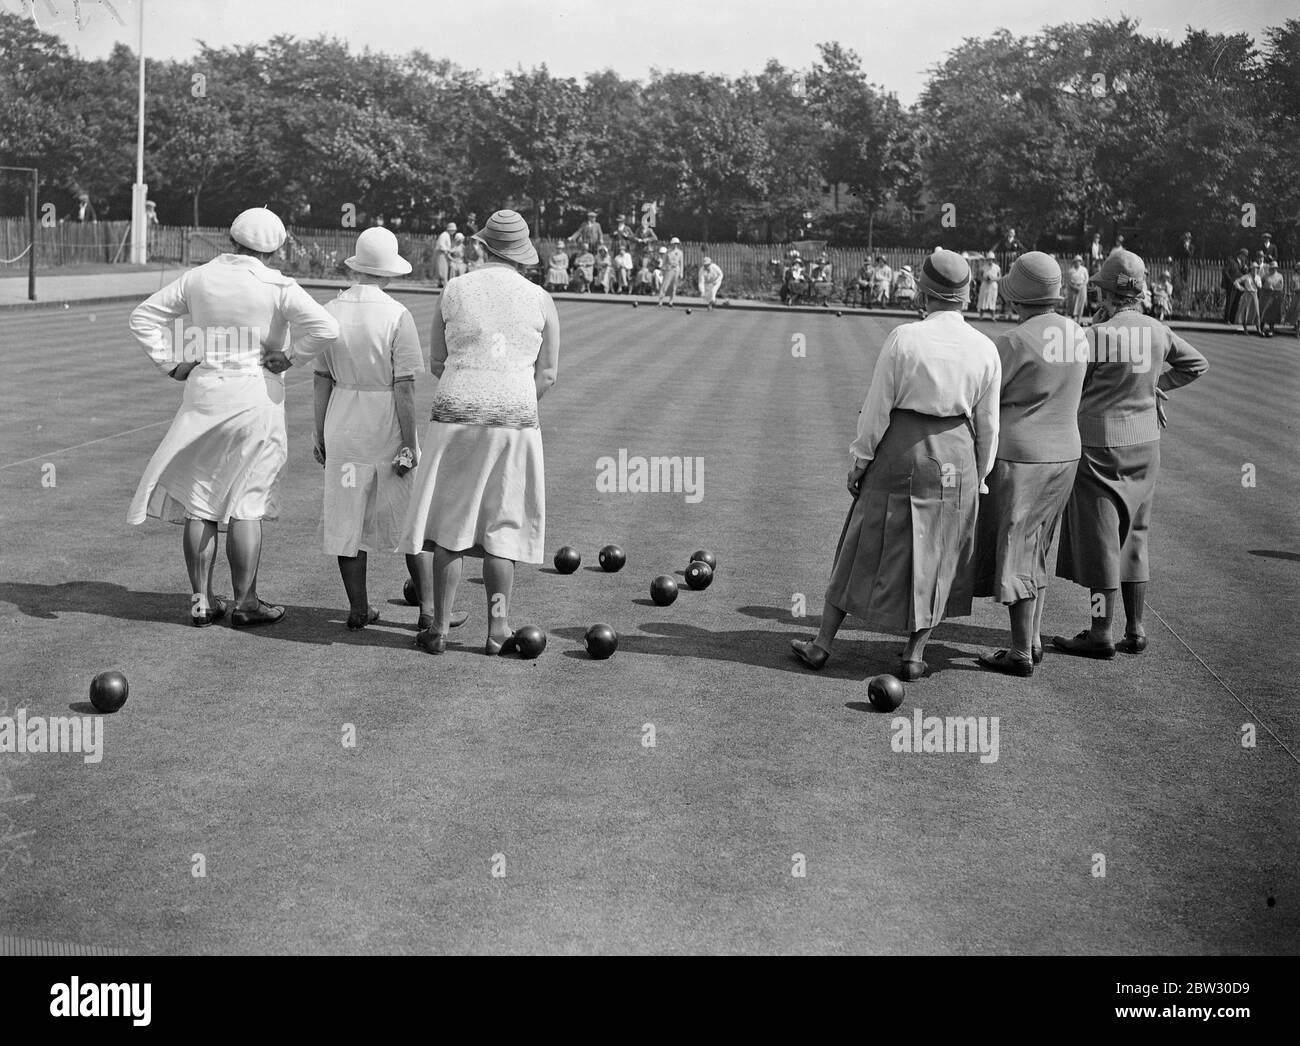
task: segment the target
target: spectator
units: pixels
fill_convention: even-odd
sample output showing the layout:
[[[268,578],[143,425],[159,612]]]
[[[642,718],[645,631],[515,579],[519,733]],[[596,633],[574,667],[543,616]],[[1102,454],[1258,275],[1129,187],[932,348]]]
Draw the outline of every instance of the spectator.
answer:
[[[1088,263],[1089,274],[1092,275],[1098,271],[1106,255],[1102,245],[1100,233],[1095,233],[1089,248]]]
[[[669,250],[663,251],[661,247],[664,262],[663,279],[659,293],[659,299],[657,304],[662,305],[667,295],[669,308],[674,306],[678,285],[684,266],[684,256],[680,246],[681,240],[676,237],[672,237]]]
[[[893,280],[893,270],[887,263],[884,256],[877,254],[871,273],[871,305],[888,306]]]
[[[1151,313],[1158,320],[1165,321],[1171,316],[1174,287],[1171,270],[1165,270],[1161,279],[1155,281],[1152,290],[1152,308]]]
[[[1277,252],[1276,247],[1269,232],[1262,233],[1262,245],[1258,255],[1263,255],[1259,260],[1266,263],[1270,261],[1277,261]]]
[[[1082,255],[1075,255],[1066,282],[1065,313],[1077,323],[1081,322],[1087,301],[1087,286],[1089,274]]]
[[[1125,241],[1123,235],[1118,235],[1114,245],[1109,252],[1108,257],[1117,253],[1125,250]]]
[[[723,277],[722,269],[707,255],[702,258],[698,276],[698,287],[700,296],[709,310],[713,308]]]
[[[77,222],[97,222],[97,213],[91,201],[88,193],[82,191],[77,194],[77,203],[71,219]]]
[[[911,309],[914,303],[916,291],[916,281],[910,265],[903,265],[895,276],[893,284],[893,297],[899,305],[905,308]]]
[[[595,257],[593,286],[606,294],[610,293],[612,280],[612,264],[608,247],[602,243],[597,249]]]
[[[575,259],[573,265],[573,279],[572,288],[582,293],[589,293],[591,286],[594,281],[595,256],[583,243],[581,252]]]
[[[472,244],[473,238],[479,231],[475,212],[470,212],[467,216],[465,222],[465,235],[470,238]],[[474,254],[478,254],[477,249]]]
[[[563,246],[563,242],[557,242],[555,251],[548,257],[548,267],[545,282],[546,289],[550,291],[564,291],[568,289],[569,283],[569,257]]]
[[[637,240],[635,231],[627,224],[625,215],[620,213],[616,218],[616,224],[611,236],[611,246],[616,257],[620,249],[626,247],[630,249]]]
[[[647,253],[642,255],[640,266],[636,272],[635,287],[635,293],[646,295],[653,294],[656,283],[655,271],[651,254]]]
[[[978,302],[977,318],[982,318],[983,314],[987,311],[991,320],[996,320],[998,316],[999,288],[1001,270],[996,260],[995,251],[989,250],[986,256],[986,262],[981,279]]]
[[[449,255],[449,273],[451,278],[464,274],[466,270],[465,253],[465,235],[459,231],[455,233]]]
[[[870,299],[873,269],[871,259],[867,258],[863,262],[858,271],[855,283],[859,305],[867,305]]]
[[[1194,257],[1194,249],[1191,232],[1185,232],[1177,252],[1177,263],[1176,267],[1177,277],[1176,288],[1180,294],[1186,292],[1191,276],[1191,264]]]
[[[434,254],[436,284],[440,287],[445,286],[450,276],[450,258],[453,238],[457,231],[456,223],[452,222],[446,225],[444,231],[436,238]]]
[[[1225,293],[1224,324],[1233,325],[1236,321],[1240,292],[1237,281],[1249,270],[1249,252],[1243,248],[1238,251],[1234,257],[1225,262],[1221,278],[1221,288]]]
[[[1260,324],[1264,337],[1273,337],[1276,325],[1281,322],[1283,296],[1285,289],[1285,282],[1275,260],[1271,260],[1264,267],[1259,294]]]
[[[829,301],[833,288],[833,267],[827,255],[824,253],[819,256],[818,262],[812,267],[810,274],[814,299],[824,306],[828,306]]]
[[[633,263],[632,255],[626,243],[619,248],[614,258],[613,267],[614,289],[616,294],[629,294],[631,290]]]
[[[580,226],[577,231],[568,238],[568,242],[573,243],[593,253],[603,240],[603,233],[595,211],[587,211],[586,219]]]
[[[655,292],[658,293],[664,282],[664,267],[669,248],[664,246],[659,246],[657,254],[654,255],[654,262],[653,271]]]
[[[1290,298],[1286,308],[1285,323],[1293,325],[1296,336],[1300,338],[1300,266],[1292,274],[1290,284]]]
[[[1234,285],[1240,294],[1237,310],[1237,321],[1242,325],[1243,333],[1250,333],[1249,326],[1253,324],[1258,335],[1263,336],[1264,332],[1260,319],[1260,302],[1259,293],[1262,282],[1262,268],[1259,262],[1254,262],[1247,271],[1235,281]]]

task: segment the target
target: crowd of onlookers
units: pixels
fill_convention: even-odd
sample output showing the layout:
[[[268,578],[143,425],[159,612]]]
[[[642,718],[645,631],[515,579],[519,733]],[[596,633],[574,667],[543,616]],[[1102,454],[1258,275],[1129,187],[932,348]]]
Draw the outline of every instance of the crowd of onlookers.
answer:
[[[670,306],[683,288],[686,272],[681,242],[676,236],[663,244],[649,221],[633,226],[619,213],[607,234],[594,211],[590,212],[571,236],[538,245],[539,262],[527,272],[531,279],[552,291],[656,296]],[[845,304],[863,307],[913,308],[917,293],[917,279],[910,264],[892,267],[881,253],[870,257],[841,285],[837,284],[834,264],[826,253],[805,259],[796,247],[771,265],[781,303],[827,305],[838,293]],[[1289,291],[1271,235],[1265,231],[1255,252],[1243,247],[1224,265],[1220,286],[1224,296],[1223,322],[1269,338],[1279,325],[1295,326],[1300,318],[1300,268],[1291,275]],[[987,252],[964,254],[972,270],[973,291],[966,308],[979,318],[1010,319],[1016,312],[999,291],[1004,274],[1027,249],[1011,228]],[[1143,309],[1160,320],[1171,318],[1190,290],[1195,253],[1191,234],[1186,233],[1167,267],[1155,267],[1148,275],[1143,297]],[[1097,307],[1095,286],[1089,283],[1107,257],[1127,248],[1121,234],[1108,249],[1098,232],[1084,253],[1076,254],[1063,264],[1063,312],[1080,321]],[[469,214],[463,230],[448,222],[434,247],[434,279],[439,285],[475,267],[481,259],[473,237],[478,228],[475,214]],[[696,268],[693,283],[698,294],[710,304],[717,298],[724,273],[707,255]]]

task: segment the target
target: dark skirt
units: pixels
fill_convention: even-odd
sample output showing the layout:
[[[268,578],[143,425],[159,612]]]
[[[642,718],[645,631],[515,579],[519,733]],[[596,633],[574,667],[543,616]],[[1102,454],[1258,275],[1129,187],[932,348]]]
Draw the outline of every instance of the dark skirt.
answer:
[[[1152,505],[1160,461],[1160,444],[1158,440],[1136,445],[1112,448],[1084,447],[1063,519],[1056,574],[1090,589],[1117,589],[1122,582],[1145,582],[1149,580],[1148,541]]]
[[[975,519],[979,490],[973,431],[967,417],[938,418],[903,410],[895,410],[850,510],[838,545],[826,599],[834,606],[885,632],[909,633],[936,625],[945,617],[969,615],[971,609]]]
[[[997,460],[986,482],[990,492],[980,497],[977,526],[974,596],[990,596],[1007,605],[1023,600],[1036,598],[1038,590],[1047,586],[1052,575],[1047,561],[1073,486],[1078,462],[1017,462]]]
[[[1282,322],[1282,302],[1283,296],[1281,292],[1266,289],[1262,289],[1259,293],[1260,311],[1260,325],[1272,327]]]

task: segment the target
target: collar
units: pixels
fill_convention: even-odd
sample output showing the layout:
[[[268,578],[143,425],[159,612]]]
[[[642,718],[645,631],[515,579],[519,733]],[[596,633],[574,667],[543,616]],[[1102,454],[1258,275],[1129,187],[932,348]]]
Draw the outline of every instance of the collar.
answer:
[[[339,299],[358,302],[379,301],[388,297],[384,289],[372,284],[363,284],[357,283],[341,290],[338,296]]]

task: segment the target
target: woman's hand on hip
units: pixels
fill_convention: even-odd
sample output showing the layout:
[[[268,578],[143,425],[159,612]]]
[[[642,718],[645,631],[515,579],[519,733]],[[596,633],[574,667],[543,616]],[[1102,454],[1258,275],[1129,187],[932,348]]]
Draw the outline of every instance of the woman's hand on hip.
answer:
[[[178,381],[184,382],[193,369],[198,366],[198,361],[193,361],[180,364],[171,371],[169,376]]]
[[[1156,410],[1159,429],[1167,427],[1167,419],[1164,408],[1163,403],[1169,399],[1167,393],[1157,387],[1156,392]]]
[[[276,349],[266,349],[263,354],[262,365],[273,373],[278,374],[282,373],[292,366],[292,362],[282,350]]]
[[[324,438],[322,434],[318,433],[314,435],[313,455],[318,463],[323,466],[326,464],[326,454]]]

